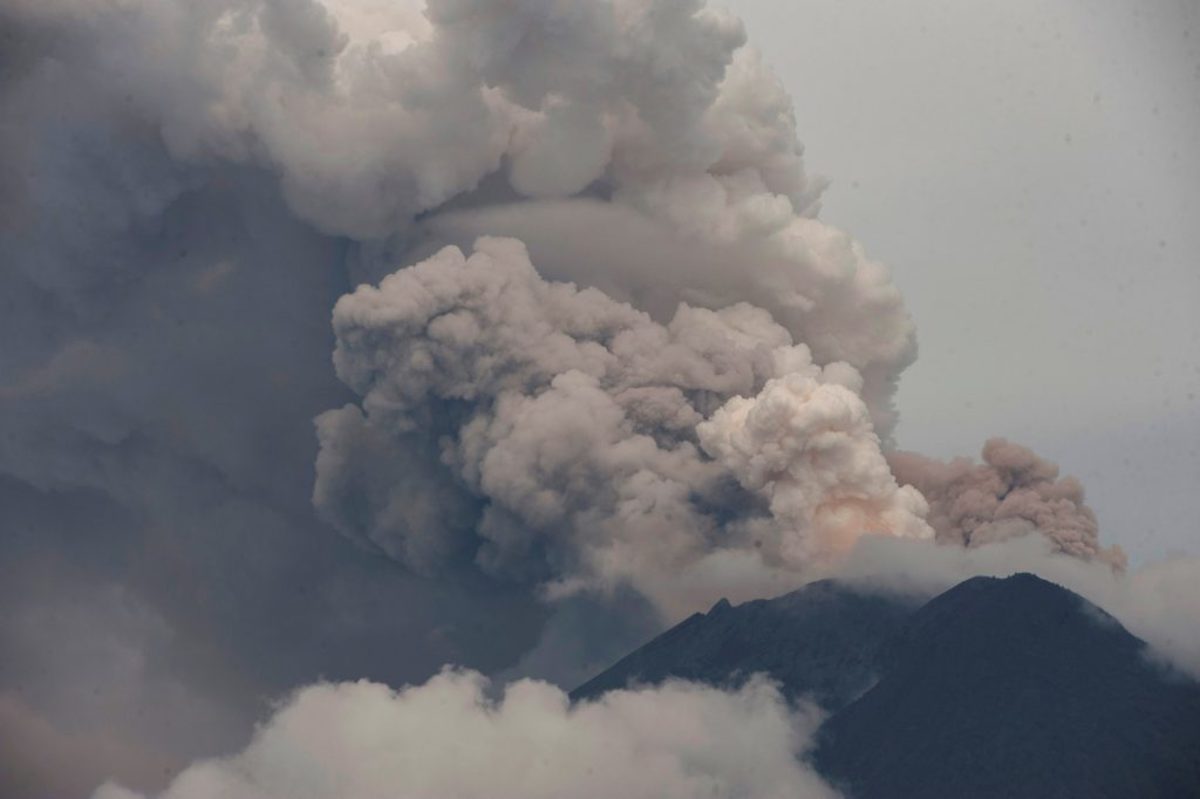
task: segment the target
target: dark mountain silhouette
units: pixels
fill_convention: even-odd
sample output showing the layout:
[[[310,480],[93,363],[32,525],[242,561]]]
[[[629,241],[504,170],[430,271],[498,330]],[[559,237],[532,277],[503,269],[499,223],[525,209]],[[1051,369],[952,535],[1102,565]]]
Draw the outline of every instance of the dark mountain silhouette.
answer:
[[[972,578],[918,607],[899,599],[860,594],[838,584],[818,583],[780,598],[733,607],[724,602],[663,634],[572,694],[582,699],[631,681],[654,683],[673,676],[724,685],[763,671],[777,680],[789,696],[812,695],[832,714],[821,729],[813,760],[823,775],[855,799],[925,799],[1007,797],[1200,797],[1200,684],[1154,663],[1144,644],[1104,612],[1069,591],[1026,573],[1004,579]]]
[[[791,699],[804,694],[830,710],[840,708],[872,685],[877,668],[876,657],[881,645],[894,636],[901,623],[919,607],[920,602],[888,596],[859,593],[831,581],[820,581],[773,600],[756,600],[735,607],[723,599],[706,614],[696,614],[634,652],[571,693],[572,699],[584,699],[631,684],[654,684],[670,678],[734,686],[755,673],[768,673]]]

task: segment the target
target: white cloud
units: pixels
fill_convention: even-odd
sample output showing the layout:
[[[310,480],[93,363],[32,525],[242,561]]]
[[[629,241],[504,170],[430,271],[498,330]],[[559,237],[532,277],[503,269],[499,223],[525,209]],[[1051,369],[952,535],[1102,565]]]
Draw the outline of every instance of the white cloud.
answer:
[[[756,679],[735,693],[677,682],[653,689],[613,692],[597,701],[572,707],[563,691],[543,683],[524,681],[509,685],[499,701],[486,698],[487,682],[478,674],[446,670],[423,685],[396,691],[375,683],[322,684],[303,689],[259,729],[252,743],[239,755],[192,765],[161,795],[161,799],[371,799],[385,796],[474,799],[612,799],[824,799],[838,795],[801,761],[819,718],[810,707],[789,708],[772,686]],[[98,790],[93,799],[131,799],[135,794],[110,784]]]

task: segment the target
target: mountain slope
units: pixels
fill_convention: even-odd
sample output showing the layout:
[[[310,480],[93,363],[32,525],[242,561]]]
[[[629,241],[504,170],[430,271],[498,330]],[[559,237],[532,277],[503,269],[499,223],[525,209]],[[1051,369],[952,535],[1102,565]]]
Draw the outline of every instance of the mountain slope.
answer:
[[[904,599],[860,593],[831,581],[820,581],[775,599],[754,601],[734,607],[723,599],[706,614],[696,614],[639,649],[571,693],[574,699],[590,698],[611,689],[639,683],[652,684],[674,678],[724,685],[734,684],[755,673],[765,673],[777,680],[789,696],[807,695],[829,710],[839,708],[868,688],[875,678],[877,653],[883,643],[891,638],[904,620],[916,610],[918,604]]]
[[[974,577],[918,607],[902,600],[862,594],[834,583],[820,582],[783,597],[733,607],[724,602],[663,634],[575,691],[572,697],[583,699],[632,682],[654,683],[671,677],[733,685],[756,671],[770,674],[789,696],[814,696],[832,715],[822,727],[814,759],[821,773],[855,799],[1038,797],[1200,797],[1200,684],[1165,670],[1150,660],[1145,645],[1105,613],[1068,590],[1023,573],[1004,579]]]
[[[1200,685],[1164,672],[1148,660],[1145,645],[1100,610],[1069,591],[1025,573],[1005,579],[973,578],[947,591],[918,610],[881,654],[881,680],[861,697],[837,713],[823,727],[815,762],[827,778],[845,783],[859,799],[882,797],[1200,797]]]

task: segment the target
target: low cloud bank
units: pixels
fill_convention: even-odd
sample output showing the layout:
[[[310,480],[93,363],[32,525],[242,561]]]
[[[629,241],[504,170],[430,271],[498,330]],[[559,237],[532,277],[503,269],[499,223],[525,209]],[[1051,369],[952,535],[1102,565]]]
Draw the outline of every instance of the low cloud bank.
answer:
[[[166,799],[374,799],[382,796],[535,799],[569,796],[578,799],[735,799],[830,799],[838,795],[801,761],[819,719],[813,708],[788,706],[771,684],[755,680],[734,693],[679,682],[647,690],[614,692],[593,703],[572,707],[564,691],[544,683],[524,681],[508,686],[500,700],[486,698],[487,681],[478,673],[446,670],[423,685],[398,691],[370,682],[315,685],[302,690],[259,729],[251,745],[231,758],[201,762],[186,769],[160,797]],[[94,794],[94,799],[139,799],[136,794],[109,783]]]

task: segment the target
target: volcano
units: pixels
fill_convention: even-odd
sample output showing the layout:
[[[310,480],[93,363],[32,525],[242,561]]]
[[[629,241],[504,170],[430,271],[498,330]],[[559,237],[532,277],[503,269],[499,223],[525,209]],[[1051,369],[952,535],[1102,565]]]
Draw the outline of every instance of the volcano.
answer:
[[[1200,683],[1159,663],[1146,645],[1103,611],[1072,592],[1028,573],[1005,578],[973,577],[924,603],[823,580],[778,598],[733,606],[722,600],[706,614],[696,614],[634,652],[571,693],[580,702],[619,687],[680,679],[724,686],[737,685],[757,673],[768,675],[789,699],[808,698],[828,712],[811,759],[823,776],[854,799],[903,799],[927,797],[1200,797]]]

